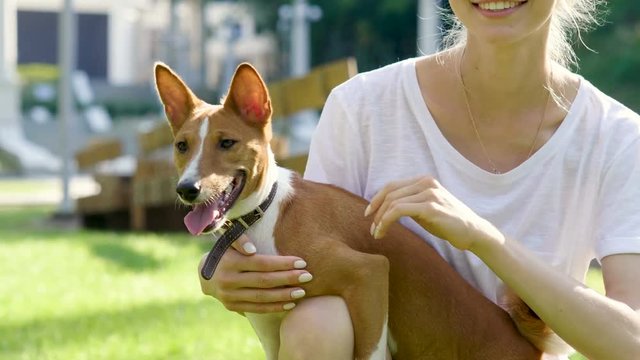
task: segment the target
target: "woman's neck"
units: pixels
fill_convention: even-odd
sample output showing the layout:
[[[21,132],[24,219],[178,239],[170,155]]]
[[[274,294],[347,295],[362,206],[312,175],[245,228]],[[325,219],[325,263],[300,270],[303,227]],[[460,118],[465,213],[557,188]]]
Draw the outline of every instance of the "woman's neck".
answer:
[[[549,85],[552,62],[547,59],[546,52],[546,39],[529,39],[509,44],[495,44],[483,42],[469,35],[466,46],[459,52],[457,66],[465,86],[474,103],[482,105],[484,111],[491,110],[506,114],[512,114],[516,111],[542,105],[547,93],[545,87]]]

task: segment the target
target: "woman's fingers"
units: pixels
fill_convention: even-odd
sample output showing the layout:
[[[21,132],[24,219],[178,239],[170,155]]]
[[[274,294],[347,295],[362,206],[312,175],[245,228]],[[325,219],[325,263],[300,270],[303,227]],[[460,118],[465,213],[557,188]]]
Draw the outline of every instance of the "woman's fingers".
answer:
[[[292,269],[302,269],[306,267],[306,262],[298,257],[290,256],[282,256],[276,255],[274,256],[260,255],[248,259],[245,257],[234,257],[236,266],[243,271],[278,271]],[[254,255],[257,250],[255,246],[251,241],[247,235],[243,234],[232,244],[232,247],[241,254],[248,256]]]
[[[233,289],[245,287],[258,288],[269,288],[285,286],[292,286],[312,280],[312,275],[305,270],[306,262],[299,258],[291,256],[281,256],[261,255],[247,256],[239,253],[232,248],[225,252],[213,277],[209,281],[200,276],[200,280],[203,285],[203,293],[217,297],[220,289]],[[202,257],[199,267],[200,273],[207,254]]]
[[[236,312],[241,313],[256,313],[260,314],[267,313],[271,313],[287,311],[293,309],[296,305],[293,301],[287,301],[289,302],[273,303],[263,303],[243,302],[239,302],[223,303],[226,309]]]
[[[249,237],[244,234],[243,233],[237,240],[232,243],[232,247],[237,251],[245,255],[251,255],[255,254],[257,250],[254,244],[250,241]]]
[[[385,212],[380,214],[380,220],[376,223],[373,235],[374,239],[380,239],[385,236],[390,225],[398,221],[401,217],[406,216],[414,218],[424,216],[423,212],[428,205],[419,200],[425,197],[421,194],[417,194],[417,195],[396,201],[395,201],[393,205],[388,207]]]
[[[419,178],[413,178],[409,179],[391,182],[384,186],[371,200],[365,211],[365,217],[376,212],[379,208],[384,202],[388,195],[396,190],[404,188],[416,182]]]
[[[294,301],[303,298],[306,294],[304,290],[298,287],[299,288],[289,288],[271,289],[267,290],[263,289],[254,289],[246,288],[231,290],[222,294],[220,300],[226,303],[256,303],[260,304],[283,303]]]
[[[373,197],[369,210],[371,213],[375,212],[371,229],[371,235],[377,238],[383,237],[389,224],[396,221],[402,216],[419,217],[426,216],[419,211],[428,209],[436,199],[433,192],[438,190],[439,185],[437,181],[430,177],[423,176],[405,181],[395,182],[390,184]],[[422,204],[424,206],[416,206],[406,207],[410,203]],[[387,219],[383,222],[383,216],[387,216]]]
[[[258,272],[254,271],[237,273],[221,274],[217,280],[220,288],[229,289],[249,288],[260,289],[270,289],[280,287],[288,287],[295,286],[306,283],[312,280],[313,276],[305,270],[290,270],[286,271]]]
[[[306,262],[298,257],[292,256],[268,255],[262,255],[258,254],[250,257],[244,257],[240,259],[234,259],[234,264],[231,264],[238,270],[245,272],[272,272],[296,269],[303,269],[307,266]]]
[[[374,196],[366,211],[366,215],[374,214],[371,229],[371,234],[374,238],[379,239],[385,236],[390,225],[404,216],[410,217],[431,234],[449,242],[456,248],[464,250],[471,248],[475,242],[480,241],[489,237],[494,238],[502,236],[499,231],[488,221],[482,218],[442,186],[433,177],[423,176],[422,177],[390,183]]]
[[[305,297],[305,292],[298,285],[311,281],[313,276],[305,270],[306,262],[298,257],[290,256],[253,255],[248,256],[231,248],[225,252],[213,277],[209,280],[199,277],[203,293],[218,298],[227,309],[239,312],[253,312],[262,313],[289,310],[296,305],[292,301]],[[207,255],[205,254],[200,262],[199,271],[200,272]]]
[[[426,202],[430,200],[429,196],[431,189],[429,188],[425,188],[423,184],[417,182],[396,190],[387,195],[382,203],[378,208],[374,216],[373,221],[375,224],[379,224],[383,215],[391,208],[399,204],[409,202]]]
[[[219,263],[218,269],[224,269],[220,272],[227,272],[227,270],[232,270],[242,272],[264,272],[281,271],[295,269],[303,269],[307,266],[306,262],[298,257],[292,256],[266,255],[259,254],[248,256],[237,251],[233,248],[226,251]],[[205,254],[201,262],[202,265],[207,255]]]

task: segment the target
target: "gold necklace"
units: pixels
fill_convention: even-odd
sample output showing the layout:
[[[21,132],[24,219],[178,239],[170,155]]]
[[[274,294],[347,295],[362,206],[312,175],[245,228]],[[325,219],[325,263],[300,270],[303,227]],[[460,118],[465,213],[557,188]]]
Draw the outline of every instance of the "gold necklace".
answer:
[[[459,79],[463,89],[464,97],[469,119],[484,155],[491,167],[491,172],[495,174],[503,174],[498,168],[489,155],[483,142],[479,132],[474,118],[471,109],[468,97],[466,85],[465,85],[461,70],[462,64],[462,60],[464,56],[464,51],[458,65],[458,71]],[[537,142],[542,125],[545,119],[551,91],[547,88],[547,95],[542,116],[540,120],[534,137],[527,155],[524,159],[523,162],[530,158]],[[553,77],[551,73],[550,78]]]

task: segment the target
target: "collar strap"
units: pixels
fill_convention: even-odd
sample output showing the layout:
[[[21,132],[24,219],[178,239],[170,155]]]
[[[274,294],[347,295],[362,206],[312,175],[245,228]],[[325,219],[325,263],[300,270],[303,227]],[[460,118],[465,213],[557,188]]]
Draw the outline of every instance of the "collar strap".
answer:
[[[232,220],[228,220],[218,229],[214,233],[219,235],[219,237],[208,254],[201,270],[201,276],[207,280],[211,279],[219,262],[226,251],[231,245],[236,240],[252,225],[263,217],[265,212],[272,202],[275,197],[277,189],[277,182],[275,182],[267,198],[255,209],[239,218]]]

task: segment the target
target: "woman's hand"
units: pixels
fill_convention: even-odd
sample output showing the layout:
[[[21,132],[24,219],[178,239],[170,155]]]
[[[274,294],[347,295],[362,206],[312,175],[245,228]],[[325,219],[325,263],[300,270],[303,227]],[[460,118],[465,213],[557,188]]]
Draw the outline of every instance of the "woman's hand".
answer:
[[[312,275],[305,270],[306,264],[302,259],[292,256],[276,256],[256,254],[256,249],[247,236],[243,234],[223,256],[211,280],[206,280],[199,275],[202,290],[204,294],[215,297],[229,310],[241,313],[247,312],[260,313],[279,312],[292,309],[295,305],[294,301],[304,297],[305,291],[297,285],[311,281]],[[204,263],[206,254],[200,262],[198,274]]]
[[[498,240],[503,238],[502,234],[490,223],[479,216],[444,188],[437,180],[427,176],[423,176],[415,178],[392,182],[388,184],[373,197],[364,215],[375,214],[371,230],[372,235],[377,239],[384,237],[390,225],[402,217],[407,215],[432,234],[451,243],[455,247],[462,250],[472,250],[472,247],[483,241]]]

